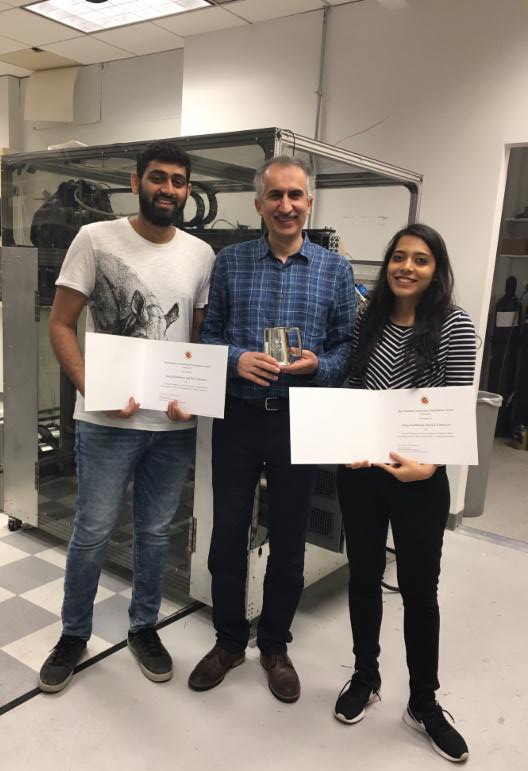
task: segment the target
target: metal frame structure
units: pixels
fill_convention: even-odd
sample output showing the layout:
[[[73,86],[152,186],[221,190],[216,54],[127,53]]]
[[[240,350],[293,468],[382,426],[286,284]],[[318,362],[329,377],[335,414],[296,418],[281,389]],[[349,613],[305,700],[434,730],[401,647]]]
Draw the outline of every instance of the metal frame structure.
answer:
[[[63,374],[60,380],[60,402],[53,426],[61,440],[44,454],[37,428],[44,419],[38,408],[39,346],[38,324],[42,309],[52,304],[53,283],[41,286],[42,272],[56,276],[66,251],[15,244],[14,205],[21,175],[46,173],[127,188],[133,161],[149,142],[133,143],[10,155],[2,157],[2,287],[4,306],[4,357],[5,389],[3,470],[5,511],[13,528],[26,521],[67,541],[73,523],[75,486],[72,429],[73,389]],[[259,157],[304,154],[317,166],[330,160],[333,173],[316,172],[316,186],[319,190],[400,186],[409,192],[408,221],[415,221],[420,203],[421,175],[307,138],[277,127],[244,131],[175,138],[176,143],[192,154],[193,175],[205,175],[217,194],[251,193],[255,166],[243,165],[250,147],[260,147]],[[207,559],[212,522],[212,499],[210,457],[211,420],[199,419],[196,461],[173,525],[173,562],[169,561],[167,586],[170,592],[188,593],[194,598],[210,604],[210,584]],[[305,574],[307,585],[344,564],[341,517],[335,493],[335,469],[325,466],[319,470],[313,502]],[[262,586],[268,552],[264,514],[266,493],[264,479],[256,492],[253,523],[248,536],[247,614],[250,619],[260,615]],[[131,531],[128,512],[124,512],[122,525],[107,549],[110,560],[124,567],[131,567]],[[70,485],[69,515],[56,517],[45,492],[56,484]],[[240,149],[239,160],[219,160],[219,150]],[[240,228],[226,234],[236,240],[246,240],[250,231]],[[219,231],[203,229],[195,233],[206,240]]]

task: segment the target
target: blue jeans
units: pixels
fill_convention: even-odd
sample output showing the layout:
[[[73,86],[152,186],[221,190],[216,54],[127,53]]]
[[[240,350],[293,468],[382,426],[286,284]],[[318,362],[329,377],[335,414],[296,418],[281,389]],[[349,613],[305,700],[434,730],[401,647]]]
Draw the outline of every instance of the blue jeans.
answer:
[[[169,527],[176,511],[195,447],[195,428],[158,432],[101,426],[77,420],[76,433],[76,456],[78,480],[78,500],[73,532],[69,543],[65,579],[65,594],[62,610],[63,634],[77,636],[87,640],[91,635],[94,598],[96,594],[106,545],[119,516],[129,482],[134,479],[133,524],[134,528],[132,597],[129,612],[131,632],[156,623],[161,601],[169,538]]]

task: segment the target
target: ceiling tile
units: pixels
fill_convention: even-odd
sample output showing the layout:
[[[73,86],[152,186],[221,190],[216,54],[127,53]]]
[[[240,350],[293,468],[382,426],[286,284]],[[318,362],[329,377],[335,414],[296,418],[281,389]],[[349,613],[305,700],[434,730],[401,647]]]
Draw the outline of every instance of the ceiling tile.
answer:
[[[144,55],[184,47],[184,40],[171,32],[151,23],[142,23],[122,28],[95,33],[92,37],[131,52],[137,55]]]
[[[44,44],[69,39],[79,35],[77,31],[22,9],[14,9],[2,12],[0,19],[2,34],[22,41],[26,44],[32,46],[40,46]]]
[[[399,10],[403,10],[408,9],[408,0],[377,0],[379,4],[384,8],[390,11]]]
[[[62,69],[78,65],[79,63],[68,58],[62,57],[54,53],[42,50],[36,51],[31,48],[4,54],[1,56],[2,62],[12,64],[30,71],[34,71],[54,69]]]
[[[0,61],[0,76],[11,75],[18,77],[24,77],[28,76],[32,74],[30,70],[26,70],[20,67]]]
[[[195,35],[233,27],[242,26],[246,24],[244,20],[218,7],[212,7],[208,9],[193,11],[188,13],[156,20],[155,24],[163,28],[183,37]]]
[[[83,64],[92,64],[102,62],[106,62],[125,58],[129,58],[135,54],[113,46],[103,41],[94,38],[90,36],[83,37],[78,37],[73,40],[64,41],[41,46],[46,50],[75,60]]]
[[[0,36],[0,54],[18,50],[27,47],[21,41],[17,41],[7,38]]]
[[[322,9],[326,5],[320,0],[268,0],[264,3],[260,0],[239,0],[229,4],[229,10],[235,14],[251,22],[258,22],[291,15],[302,12]]]

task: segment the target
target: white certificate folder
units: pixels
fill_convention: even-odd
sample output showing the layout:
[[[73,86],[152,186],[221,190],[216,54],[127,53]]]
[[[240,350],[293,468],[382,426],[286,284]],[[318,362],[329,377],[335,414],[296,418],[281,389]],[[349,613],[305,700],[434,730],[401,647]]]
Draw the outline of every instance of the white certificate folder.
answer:
[[[461,465],[478,465],[476,426],[476,392],[472,386],[390,390],[382,391],[339,388],[290,388],[291,457],[294,464],[324,464],[349,463],[367,460],[373,462],[390,462],[389,452],[394,451],[407,458],[425,463]]]
[[[222,418],[224,414],[228,346],[192,344],[185,342],[162,341],[87,332],[85,344],[85,410],[90,411],[111,410],[125,408],[131,395],[144,409],[165,411],[170,401],[176,400],[182,410],[197,415]]]

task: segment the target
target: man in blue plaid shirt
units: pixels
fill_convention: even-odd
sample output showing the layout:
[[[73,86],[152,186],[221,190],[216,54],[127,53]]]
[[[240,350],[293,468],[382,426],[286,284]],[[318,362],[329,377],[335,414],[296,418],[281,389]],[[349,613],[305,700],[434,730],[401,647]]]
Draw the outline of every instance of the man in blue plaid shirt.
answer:
[[[340,386],[346,377],[355,317],[355,300],[352,268],[345,258],[310,242],[302,230],[312,206],[314,181],[310,167],[300,159],[281,156],[268,160],[255,174],[256,208],[266,224],[267,237],[226,247],[218,255],[213,269],[208,306],[201,334],[203,343],[229,345],[225,419],[213,421],[212,468],[214,503],[214,521],[209,560],[212,583],[213,617],[218,643],[197,665],[189,677],[189,687],[204,691],[219,684],[229,669],[244,662],[250,627],[245,615],[248,533],[252,517],[255,489],[263,468],[266,472],[269,511],[268,534],[270,551],[264,583],[263,609],[258,624],[257,641],[272,693],[283,702],[295,702],[300,696],[300,680],[286,651],[291,638],[290,628],[303,588],[305,538],[316,467],[291,464],[288,401],[289,386]],[[265,327],[300,327],[303,339],[303,350],[292,349],[296,360],[281,367],[274,358],[262,352]]]

